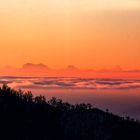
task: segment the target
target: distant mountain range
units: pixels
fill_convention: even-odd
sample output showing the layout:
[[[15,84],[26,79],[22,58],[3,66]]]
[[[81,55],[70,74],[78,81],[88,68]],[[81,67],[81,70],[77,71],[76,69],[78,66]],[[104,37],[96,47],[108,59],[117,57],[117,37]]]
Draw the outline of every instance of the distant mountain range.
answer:
[[[22,68],[23,69],[42,69],[46,70],[47,69],[48,71],[49,67],[46,65],[41,63],[39,64],[27,63],[23,65]],[[90,71],[98,72],[121,72],[124,70],[119,66],[114,67],[116,68],[109,69],[105,69],[95,70],[91,69]],[[81,70],[77,67],[73,65],[69,65],[65,68],[64,68],[60,70],[67,71],[88,71],[90,70]]]
[[[48,66],[40,63],[40,64],[27,63],[23,65],[22,68],[25,69],[48,69]]]
[[[37,69],[42,70],[40,69],[45,70],[49,70],[49,67],[46,65],[41,63],[39,64],[27,63],[23,65],[22,68],[23,69],[35,69],[33,70]],[[69,71],[76,71],[80,70],[80,69],[73,65],[68,65],[67,67],[62,70]]]
[[[85,71],[100,72],[140,72],[140,70],[138,69],[127,70],[123,70],[120,66],[117,66],[113,68],[109,69],[97,69],[99,70],[92,69],[88,70],[90,69],[83,69],[85,70],[80,69],[77,67],[73,65],[69,65],[65,68],[60,70],[67,71]],[[49,70],[50,69],[47,65],[40,63],[41,64],[27,63],[23,65],[21,69],[40,69]],[[56,69],[52,69],[50,70],[54,70]]]
[[[139,69],[133,70],[124,70],[119,66],[117,66],[111,69],[101,69],[97,70],[91,69],[80,69],[73,65],[69,65],[65,68],[61,69],[52,69],[46,65],[41,63],[39,64],[30,63],[26,63],[20,68],[16,68],[8,66],[9,67],[1,68],[0,71],[0,76],[6,76],[4,75],[13,76],[68,76],[66,77],[72,76],[85,77],[110,78],[140,78],[140,71]]]

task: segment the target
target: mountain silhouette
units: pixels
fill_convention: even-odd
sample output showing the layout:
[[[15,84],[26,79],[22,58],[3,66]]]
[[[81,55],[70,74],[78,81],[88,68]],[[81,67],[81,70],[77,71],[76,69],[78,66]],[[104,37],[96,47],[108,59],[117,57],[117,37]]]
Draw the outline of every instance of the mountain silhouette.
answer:
[[[41,63],[39,64],[28,63],[24,64],[22,68],[25,69],[48,69],[48,66]]]
[[[66,69],[64,70],[69,71],[78,71],[79,70],[76,66],[72,65],[68,65]]]
[[[125,118],[114,115],[110,113],[108,109],[105,111],[92,107],[90,104],[80,104],[72,105],[66,102],[64,102],[60,99],[53,98],[48,101],[47,102],[45,97],[40,95],[35,98],[31,92],[24,92],[21,90],[16,91],[5,85],[0,88],[0,139],[3,140],[140,140],[140,124],[138,120],[131,119],[129,116]]]

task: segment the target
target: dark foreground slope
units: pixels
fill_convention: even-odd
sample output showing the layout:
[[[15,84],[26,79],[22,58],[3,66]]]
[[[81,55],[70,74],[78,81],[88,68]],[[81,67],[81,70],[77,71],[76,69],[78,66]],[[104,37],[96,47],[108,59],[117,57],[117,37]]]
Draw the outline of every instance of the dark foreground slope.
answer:
[[[137,122],[128,118],[126,119],[113,115],[110,113],[101,111],[101,110],[94,108],[89,105],[82,104],[73,106],[68,103],[64,103],[60,100],[53,98],[47,102],[43,96],[36,97],[34,98],[30,92],[24,93],[21,91],[16,91],[4,85],[0,90],[0,140],[140,140],[140,126],[139,122]]]

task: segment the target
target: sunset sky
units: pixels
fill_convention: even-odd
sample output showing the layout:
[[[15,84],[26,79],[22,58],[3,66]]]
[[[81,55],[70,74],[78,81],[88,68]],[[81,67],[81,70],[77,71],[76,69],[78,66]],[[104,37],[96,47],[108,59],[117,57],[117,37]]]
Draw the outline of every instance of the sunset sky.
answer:
[[[118,65],[125,69],[140,69],[140,0],[0,0],[0,68],[8,65],[16,67],[21,67],[25,63],[29,62],[34,63],[43,63],[48,65],[53,68],[62,68],[68,65],[74,65],[82,69],[92,69],[111,68]]]

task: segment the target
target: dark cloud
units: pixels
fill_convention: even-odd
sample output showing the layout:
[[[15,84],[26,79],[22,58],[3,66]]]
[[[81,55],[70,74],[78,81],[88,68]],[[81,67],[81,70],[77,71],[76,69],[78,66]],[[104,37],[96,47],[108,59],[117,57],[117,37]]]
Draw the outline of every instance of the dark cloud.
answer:
[[[72,83],[67,83],[59,81],[53,80],[51,81],[46,81],[34,82],[34,84],[41,85],[56,85],[62,87],[72,87],[76,85]]]
[[[114,80],[110,81],[112,80],[106,81],[101,81],[97,80],[96,83],[99,84],[103,85],[101,84],[106,85],[116,85],[129,84],[134,83],[131,81],[118,81]]]

